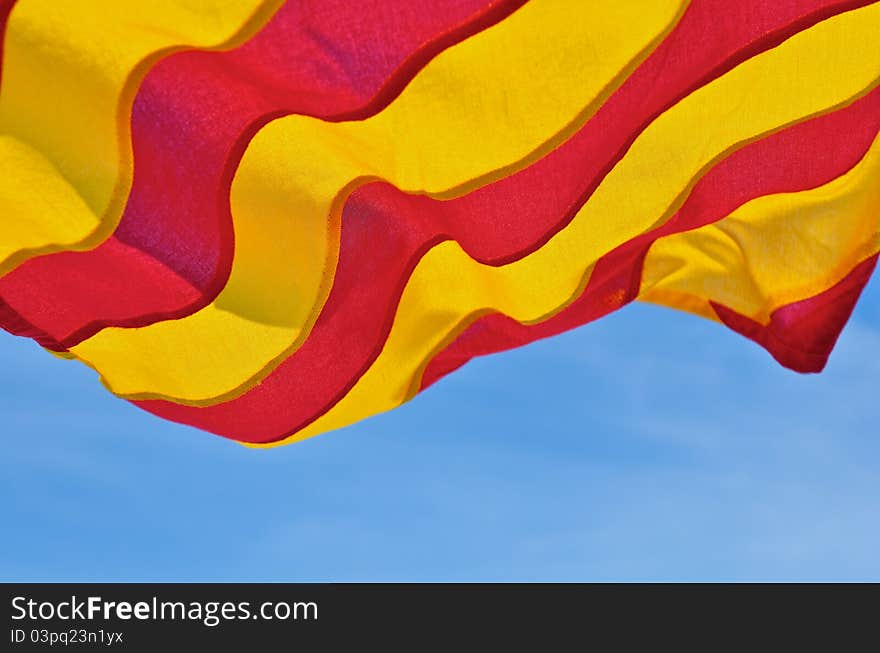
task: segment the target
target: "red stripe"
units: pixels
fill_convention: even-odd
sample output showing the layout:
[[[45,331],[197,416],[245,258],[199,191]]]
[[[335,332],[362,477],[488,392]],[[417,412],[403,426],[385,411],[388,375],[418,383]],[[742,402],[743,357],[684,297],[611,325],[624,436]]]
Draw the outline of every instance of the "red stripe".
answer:
[[[874,255],[859,264],[842,280],[829,289],[813,297],[778,308],[771,315],[771,321],[765,326],[722,305],[712,302],[712,306],[718,316],[728,327],[761,345],[779,362],[786,367],[803,373],[820,372],[824,368],[842,330],[849,318],[863,289],[868,282],[876,266],[878,256]]]
[[[132,190],[118,229],[110,240],[89,252],[65,252],[33,259],[0,280],[0,297],[25,321],[38,326],[56,341],[52,348],[65,349],[108,326],[138,326],[187,315],[209,303],[224,286],[231,266],[233,237],[228,195],[233,175],[248,142],[266,122],[286,114],[299,113],[335,120],[362,118],[381,110],[432,57],[442,50],[506,17],[525,0],[438,0],[413,4],[407,0],[334,1],[299,0],[285,4],[263,29],[241,47],[227,52],[186,51],[159,61],[143,80],[132,109],[132,142],[135,165]]]
[[[643,125],[683,94],[682,84],[701,84],[710,71],[722,71],[743,57],[743,47],[752,54],[781,40],[780,25],[769,19],[766,2],[736,3],[743,14],[718,14],[718,2],[696,2],[670,36],[582,130],[554,152],[527,169],[464,197],[444,202],[403,194],[387,184],[371,184],[360,188],[349,199],[343,212],[340,257],[331,294],[307,341],[256,387],[234,400],[202,409],[155,401],[135,402],[150,412],[240,440],[269,442],[301,428],[341,399],[376,358],[389,331],[400,293],[415,264],[427,249],[453,234],[474,258],[497,265],[523,253],[522,247],[546,240],[545,234],[567,222]],[[689,218],[680,217],[671,222],[679,228],[723,217],[731,207],[759,194],[808,187],[836,177],[857,162],[867,149],[879,125],[880,91],[846,109],[802,124],[740,150],[715,171],[703,189],[694,192]],[[633,255],[640,256],[649,241],[644,239],[618,255],[623,263],[599,271],[575,318],[563,317],[535,327],[523,327],[500,316],[480,321],[432,364],[428,380],[476,355],[510,347],[581,324],[617,307],[632,294]],[[756,179],[755,167],[774,171]],[[775,166],[784,157],[788,165]]]

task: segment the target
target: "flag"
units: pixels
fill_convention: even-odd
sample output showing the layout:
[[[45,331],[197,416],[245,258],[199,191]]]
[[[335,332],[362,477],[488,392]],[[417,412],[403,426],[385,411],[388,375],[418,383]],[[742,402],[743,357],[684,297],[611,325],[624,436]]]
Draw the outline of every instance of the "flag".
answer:
[[[638,299],[707,317],[758,343],[783,365],[798,372],[820,372],[875,266],[880,244],[880,3],[854,0],[427,0],[419,4],[398,0],[153,0],[148,2],[8,0],[0,4],[3,39],[0,95],[0,327],[94,368],[109,391],[154,414],[252,445],[274,445],[326,432],[398,406],[474,357],[508,349],[588,323]]]

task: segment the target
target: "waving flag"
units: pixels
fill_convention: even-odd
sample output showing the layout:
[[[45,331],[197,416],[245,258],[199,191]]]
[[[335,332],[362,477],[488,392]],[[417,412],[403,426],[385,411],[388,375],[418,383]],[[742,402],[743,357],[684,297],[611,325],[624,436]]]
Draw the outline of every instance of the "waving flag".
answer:
[[[876,263],[880,236],[880,3],[852,0],[427,0],[418,4],[401,0],[155,0],[143,2],[19,0],[0,4],[4,32],[0,97],[0,326],[95,368],[110,391],[155,414],[250,444],[276,444],[309,437],[393,408],[469,360],[577,327],[639,299],[709,317],[758,343],[784,366],[800,372],[820,372]]]

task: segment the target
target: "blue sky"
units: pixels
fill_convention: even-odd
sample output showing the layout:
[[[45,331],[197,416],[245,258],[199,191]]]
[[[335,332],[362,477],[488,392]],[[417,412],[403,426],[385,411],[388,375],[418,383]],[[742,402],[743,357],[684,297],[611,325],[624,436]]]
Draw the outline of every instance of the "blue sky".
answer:
[[[800,376],[782,369],[755,345],[711,323],[662,308],[637,304],[579,330],[511,352],[475,361],[402,408],[300,444],[258,452],[194,430],[158,420],[107,394],[86,367],[50,356],[28,341],[0,334],[0,421],[4,448],[0,461],[0,579],[5,580],[135,581],[806,580],[880,580],[880,286],[874,278],[823,375]]]

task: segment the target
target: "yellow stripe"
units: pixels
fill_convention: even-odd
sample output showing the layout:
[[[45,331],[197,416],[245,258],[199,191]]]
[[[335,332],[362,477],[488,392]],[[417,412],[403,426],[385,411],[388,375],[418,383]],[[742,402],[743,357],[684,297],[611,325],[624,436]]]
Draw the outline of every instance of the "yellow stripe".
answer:
[[[846,174],[821,187],[801,192],[770,195],[750,201],[720,221],[693,231],[664,237],[653,244],[646,258],[640,294],[647,300],[698,313],[713,312],[708,302],[714,301],[763,324],[769,323],[772,312],[781,306],[817,295],[839,282],[859,263],[880,249],[880,142],[879,136],[864,159]]]
[[[429,63],[387,109],[366,121],[333,124],[302,116],[291,116],[269,123],[251,142],[233,182],[231,198],[236,240],[235,258],[229,282],[212,306],[185,318],[136,329],[107,329],[72,349],[75,354],[101,372],[108,387],[119,395],[141,398],[168,397],[187,404],[213,403],[245,391],[303,341],[324,302],[335,268],[339,234],[339,209],[353,186],[381,177],[403,189],[443,197],[457,195],[530,163],[583,124],[626,74],[664,37],[681,15],[686,3],[679,0],[610,3],[605,0],[583,1],[575,12],[569,2],[535,0],[503,21],[444,52]]]
[[[649,126],[569,225],[535,253],[500,269],[476,264],[452,241],[436,246],[421,260],[404,292],[389,338],[380,356],[350,392],[327,413],[283,442],[304,439],[395,407],[413,395],[424,367],[433,354],[474,318],[489,311],[500,311],[524,323],[538,322],[557,312],[578,296],[596,259],[614,247],[673,215],[702,171],[737,147],[794,122],[847,103],[876,85],[880,71],[880,4],[830,18],[749,61],[683,100]]]
[[[130,107],[142,76],[159,57],[185,46],[227,48],[251,36],[277,6],[280,0],[151,0],[144,2],[121,2],[117,0],[19,0],[9,18],[4,46],[0,118],[0,274],[6,273],[29,257],[63,249],[90,249],[106,238],[116,226],[131,184]]]

